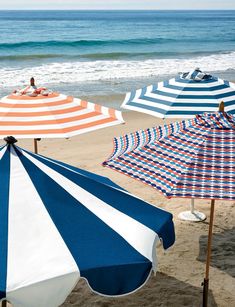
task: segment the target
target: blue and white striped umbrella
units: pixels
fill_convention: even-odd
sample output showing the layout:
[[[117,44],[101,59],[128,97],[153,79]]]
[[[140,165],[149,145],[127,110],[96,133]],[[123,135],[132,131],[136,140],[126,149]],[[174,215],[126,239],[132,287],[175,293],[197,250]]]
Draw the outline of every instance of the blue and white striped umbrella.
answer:
[[[218,111],[218,108],[221,101],[224,101],[225,105],[225,111],[232,114],[235,114],[235,84],[204,73],[197,69],[192,72],[182,74],[175,78],[165,81],[160,82],[156,85],[151,85],[138,90],[127,93],[124,101],[121,107],[128,109],[145,113],[162,118],[191,118],[198,114],[205,112],[213,112]]]
[[[15,306],[34,307],[47,306],[51,307],[61,305],[76,284],[80,277],[86,279],[90,286],[95,292],[107,295],[121,295],[130,293],[140,287],[147,279],[152,269],[156,270],[156,243],[162,237],[164,249],[169,247],[175,242],[174,227],[171,214],[144,202],[125,191],[106,178],[39,155],[35,155],[12,144],[8,144],[0,148],[0,176],[1,180],[0,191],[0,300],[5,298]]]

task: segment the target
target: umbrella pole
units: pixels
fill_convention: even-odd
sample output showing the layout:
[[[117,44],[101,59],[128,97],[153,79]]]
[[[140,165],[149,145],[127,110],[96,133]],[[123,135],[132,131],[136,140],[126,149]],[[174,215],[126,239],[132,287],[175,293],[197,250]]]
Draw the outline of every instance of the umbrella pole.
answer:
[[[7,307],[7,301],[5,300],[3,300],[1,305],[3,306],[1,307]]]
[[[214,207],[215,201],[213,198],[211,201],[210,218],[208,236],[207,252],[206,265],[206,269],[205,276],[203,284],[203,307],[207,307],[208,305],[208,299],[209,281],[209,272],[211,255],[211,251],[212,235],[213,224],[214,214]]]
[[[35,154],[38,154],[38,141],[41,139],[36,139],[35,137],[34,142],[34,150]]]
[[[194,198],[191,199],[190,210],[188,211],[184,211],[178,214],[179,219],[187,221],[196,222],[200,222],[206,219],[206,215],[203,213],[199,211],[195,210],[194,203]]]
[[[193,214],[195,210],[194,203],[194,198],[191,199],[191,203],[190,210],[192,214]]]
[[[38,154],[38,141],[42,140],[40,139],[42,138],[34,138],[34,150],[35,154]]]

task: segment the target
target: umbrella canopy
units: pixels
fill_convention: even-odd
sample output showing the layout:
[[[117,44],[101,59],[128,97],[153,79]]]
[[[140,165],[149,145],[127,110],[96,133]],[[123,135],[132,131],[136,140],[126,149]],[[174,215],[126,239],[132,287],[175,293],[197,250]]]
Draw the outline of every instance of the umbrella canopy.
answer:
[[[61,94],[47,92],[46,96],[41,94],[34,96],[16,93],[2,98],[0,101],[0,138],[4,138],[5,136],[12,135],[18,138],[42,138],[61,137],[65,138],[102,128],[123,123],[121,112],[89,102]]]
[[[85,278],[94,291],[106,295],[121,295],[129,293],[140,287],[147,279],[152,269],[156,270],[156,244],[161,237],[164,248],[170,247],[175,241],[174,228],[171,214],[144,202],[125,191],[108,179],[54,160],[28,152],[12,144],[0,147],[0,173],[1,179],[0,196],[0,300],[5,298],[15,306],[59,306],[75,286],[80,277]]]
[[[197,115],[195,119],[191,119],[162,126],[139,131],[119,138],[114,138],[115,147],[112,156],[106,161],[103,164],[141,181],[159,190],[167,197],[179,197],[220,199],[235,200],[235,183],[234,179],[235,167],[235,116],[220,112],[216,113],[206,113],[202,115]]]
[[[162,81],[155,85],[151,85],[138,90],[127,93],[124,101],[121,107],[128,109],[145,113],[162,118],[193,118],[196,114],[200,114],[204,112],[214,112],[218,110],[218,106],[222,100],[225,104],[225,111],[235,115],[235,84],[204,73],[197,69],[192,72],[183,74],[167,81]]]
[[[212,231],[215,199],[235,200],[235,182],[234,178],[235,170],[235,116],[222,112],[216,113],[206,113],[202,115],[197,115],[195,119],[188,120],[181,122],[136,132],[114,140],[115,147],[112,156],[106,161],[103,164],[143,182],[159,190],[167,197],[178,197],[201,198],[211,199],[211,208],[208,239],[208,243],[206,269],[203,292],[203,307],[207,307],[209,278],[209,271],[211,248]],[[224,108],[222,103],[221,110]]]

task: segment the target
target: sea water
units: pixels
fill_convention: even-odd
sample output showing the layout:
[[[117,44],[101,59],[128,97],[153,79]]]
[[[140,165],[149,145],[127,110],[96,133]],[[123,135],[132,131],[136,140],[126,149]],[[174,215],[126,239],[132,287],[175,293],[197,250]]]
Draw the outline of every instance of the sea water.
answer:
[[[235,11],[0,11],[0,96],[5,95],[14,88],[19,88],[26,84],[33,75],[38,85],[47,87],[80,97],[84,96],[107,95],[121,93],[169,78],[186,71],[199,67],[205,71],[229,80],[235,80]]]

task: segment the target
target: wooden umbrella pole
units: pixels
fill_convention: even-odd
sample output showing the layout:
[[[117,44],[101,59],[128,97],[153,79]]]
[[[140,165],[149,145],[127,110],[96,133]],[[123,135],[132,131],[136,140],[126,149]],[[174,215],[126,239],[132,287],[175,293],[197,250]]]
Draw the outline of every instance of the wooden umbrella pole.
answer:
[[[214,216],[214,207],[215,201],[213,198],[211,201],[210,218],[208,236],[207,252],[206,265],[206,269],[205,276],[203,284],[203,307],[207,307],[208,305],[208,299],[209,281],[209,273],[211,254],[212,235],[213,224]]]
[[[37,155],[38,153],[38,141],[42,140],[40,139],[42,138],[34,138],[34,151]]]
[[[38,144],[37,143],[38,139],[34,139],[34,150],[35,154],[38,154]]]
[[[2,304],[1,303],[2,307],[7,307],[7,301],[5,300],[1,302],[3,303]]]
[[[219,112],[224,112],[224,103],[222,100],[221,103],[219,105]]]

